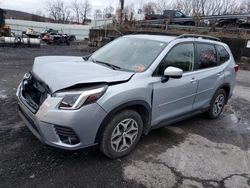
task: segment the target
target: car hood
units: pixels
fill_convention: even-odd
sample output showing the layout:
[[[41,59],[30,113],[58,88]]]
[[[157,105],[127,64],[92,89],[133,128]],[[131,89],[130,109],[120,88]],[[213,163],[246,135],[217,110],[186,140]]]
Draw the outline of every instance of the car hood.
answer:
[[[111,83],[124,81],[128,81],[134,74],[134,72],[130,72],[115,70],[113,70],[110,68],[102,65],[87,61],[84,61],[82,57],[68,56],[45,56],[36,58],[32,69],[32,74],[38,79],[42,81],[47,84],[49,88],[52,93],[56,92],[56,91],[71,87],[75,85],[81,84],[100,83]]]

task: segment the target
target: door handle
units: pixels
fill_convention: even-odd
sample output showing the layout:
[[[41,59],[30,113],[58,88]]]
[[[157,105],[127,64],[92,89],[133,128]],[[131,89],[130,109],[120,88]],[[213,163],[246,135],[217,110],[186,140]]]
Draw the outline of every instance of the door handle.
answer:
[[[220,77],[223,73],[224,72],[221,72],[217,73],[217,76]]]
[[[196,79],[194,77],[189,81],[192,83],[196,83]]]

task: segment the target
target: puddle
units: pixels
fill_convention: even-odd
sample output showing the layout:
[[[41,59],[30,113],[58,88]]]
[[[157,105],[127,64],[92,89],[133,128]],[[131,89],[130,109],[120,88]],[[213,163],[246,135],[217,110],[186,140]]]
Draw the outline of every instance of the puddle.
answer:
[[[6,92],[6,90],[1,90],[0,93],[0,99],[7,99],[9,97],[5,94]]]
[[[7,99],[9,97],[7,95],[1,94],[0,95],[0,99]]]

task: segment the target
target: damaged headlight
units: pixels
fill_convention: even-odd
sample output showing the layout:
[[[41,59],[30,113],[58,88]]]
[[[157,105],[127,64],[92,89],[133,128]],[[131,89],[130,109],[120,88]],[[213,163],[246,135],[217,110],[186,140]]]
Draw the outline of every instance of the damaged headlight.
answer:
[[[92,103],[96,101],[103,95],[107,88],[106,86],[102,86],[102,87],[95,88],[81,91],[69,91],[57,93],[53,96],[58,97],[63,97],[59,105],[59,109],[70,110],[75,110],[80,108],[84,105],[86,105]]]

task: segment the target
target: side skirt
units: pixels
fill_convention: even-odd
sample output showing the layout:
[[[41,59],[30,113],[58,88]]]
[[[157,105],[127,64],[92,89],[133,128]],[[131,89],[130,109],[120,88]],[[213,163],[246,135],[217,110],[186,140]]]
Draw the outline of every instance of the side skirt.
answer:
[[[179,116],[172,118],[161,121],[159,124],[152,126],[149,128],[149,133],[152,130],[163,127],[168,126],[175,123],[188,119],[192,117],[194,117],[205,112],[210,108],[208,107],[206,108],[201,110],[197,110],[190,113]]]

